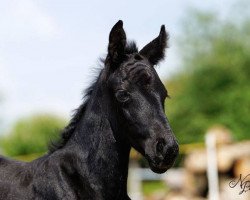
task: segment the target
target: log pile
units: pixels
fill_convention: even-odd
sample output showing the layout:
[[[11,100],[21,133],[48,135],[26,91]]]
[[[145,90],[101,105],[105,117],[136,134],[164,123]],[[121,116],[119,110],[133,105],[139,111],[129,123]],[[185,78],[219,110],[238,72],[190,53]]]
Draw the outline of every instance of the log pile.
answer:
[[[233,188],[228,185],[233,180],[238,180],[240,176],[244,177],[249,174],[249,180],[250,178],[250,141],[244,141],[236,143],[233,143],[231,134],[227,129],[217,127],[211,130],[209,130],[209,134],[215,134],[216,138],[217,158],[217,162],[219,178],[219,184],[220,200],[238,200],[236,199],[244,200],[249,200],[250,198],[250,179],[248,184],[248,191],[239,194],[242,189],[239,184]],[[170,200],[181,199],[185,200],[198,199],[206,199],[208,194],[207,169],[207,157],[205,148],[197,149],[191,152],[186,156],[184,164],[184,171],[182,168],[182,175],[184,178],[180,179],[180,186],[172,188],[171,192],[167,195],[165,199]],[[166,180],[168,187],[170,182]]]

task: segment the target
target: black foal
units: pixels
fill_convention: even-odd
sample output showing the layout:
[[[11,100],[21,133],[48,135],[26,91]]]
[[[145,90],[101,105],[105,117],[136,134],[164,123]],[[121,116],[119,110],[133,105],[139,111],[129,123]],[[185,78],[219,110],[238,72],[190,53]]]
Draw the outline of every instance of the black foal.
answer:
[[[11,200],[33,199],[42,200],[57,200],[61,199],[68,200],[128,200],[127,189],[127,182],[129,155],[132,146],[147,159],[152,170],[157,173],[163,173],[172,166],[178,153],[178,145],[170,127],[164,112],[164,102],[168,94],[157,74],[154,67],[159,61],[163,59],[168,37],[163,25],[159,35],[139,52],[135,43],[127,43],[122,21],[118,21],[111,30],[109,37],[108,53],[104,63],[104,67],[101,71],[96,81],[87,92],[85,101],[79,108],[69,124],[62,133],[61,140],[52,147],[47,155],[28,163],[10,160],[0,156],[0,200]]]

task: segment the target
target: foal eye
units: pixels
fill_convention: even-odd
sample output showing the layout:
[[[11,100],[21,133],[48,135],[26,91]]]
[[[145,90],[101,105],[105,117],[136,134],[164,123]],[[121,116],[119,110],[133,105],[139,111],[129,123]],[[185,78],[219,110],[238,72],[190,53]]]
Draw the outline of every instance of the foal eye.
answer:
[[[119,102],[123,103],[127,102],[130,98],[130,96],[128,92],[124,90],[118,90],[115,95],[117,99]]]
[[[143,86],[147,86],[151,84],[150,83],[152,82],[152,77],[147,73],[143,73],[140,78],[140,81]]]
[[[143,81],[145,85],[149,85],[151,82],[152,78],[149,76],[145,76]]]

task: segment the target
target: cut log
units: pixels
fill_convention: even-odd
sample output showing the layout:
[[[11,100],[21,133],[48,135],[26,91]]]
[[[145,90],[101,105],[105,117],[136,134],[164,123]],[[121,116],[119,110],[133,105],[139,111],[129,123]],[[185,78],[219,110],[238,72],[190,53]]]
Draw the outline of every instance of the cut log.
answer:
[[[219,126],[215,126],[209,129],[206,134],[214,135],[216,140],[216,145],[218,146],[227,144],[231,144],[233,142],[232,135],[231,131],[223,126],[221,126],[217,125]]]
[[[243,141],[245,142],[241,142],[233,144],[229,144],[222,146],[218,146],[217,151],[217,158],[218,168],[219,172],[225,173],[232,169],[233,166],[235,162],[243,157],[250,157],[250,141]],[[188,155],[186,157],[184,165],[190,171],[197,174],[206,172],[207,161],[206,154],[206,150],[204,149],[200,149],[192,152]]]
[[[185,195],[190,196],[203,196],[207,191],[207,179],[205,174],[195,174],[191,172],[187,171],[186,172],[184,178],[184,183],[183,190],[182,190]]]
[[[229,145],[221,146],[218,150],[218,154],[217,156],[218,160],[218,168],[220,172],[226,172],[230,170],[235,162],[243,157],[250,157],[250,141],[244,141],[246,142],[241,142]]]
[[[204,149],[197,149],[197,150],[190,152],[190,154],[186,156],[186,158],[184,164],[188,171],[198,174],[196,173],[205,173],[206,169],[207,161],[206,150]]]
[[[236,161],[234,168],[234,173],[235,177],[240,177],[241,174],[244,177],[248,175],[249,173],[250,175],[250,155],[249,157],[245,157],[241,158],[240,159]]]

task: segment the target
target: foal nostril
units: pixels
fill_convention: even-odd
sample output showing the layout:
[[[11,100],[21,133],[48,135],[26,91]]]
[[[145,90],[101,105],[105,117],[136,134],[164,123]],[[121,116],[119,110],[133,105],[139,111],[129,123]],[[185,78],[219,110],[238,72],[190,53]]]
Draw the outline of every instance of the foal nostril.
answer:
[[[164,146],[165,148],[166,143],[164,139],[159,139],[156,145],[156,151],[161,154],[165,152],[163,152],[164,150]]]
[[[165,155],[165,159],[174,159],[178,156],[179,152],[179,147],[177,143],[175,144],[174,144],[168,147],[167,150],[167,154]]]

